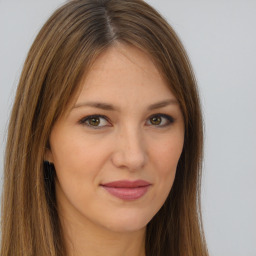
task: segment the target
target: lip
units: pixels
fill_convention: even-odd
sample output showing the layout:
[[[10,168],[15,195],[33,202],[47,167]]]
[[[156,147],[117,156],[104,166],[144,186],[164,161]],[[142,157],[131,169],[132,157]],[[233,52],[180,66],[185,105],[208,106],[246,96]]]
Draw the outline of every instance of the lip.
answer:
[[[149,188],[152,184],[146,181],[142,180],[128,181],[130,180],[118,180],[120,181],[116,181],[102,184],[100,185],[108,192],[112,195],[120,199],[125,200],[129,200],[129,201],[138,199],[145,195]]]

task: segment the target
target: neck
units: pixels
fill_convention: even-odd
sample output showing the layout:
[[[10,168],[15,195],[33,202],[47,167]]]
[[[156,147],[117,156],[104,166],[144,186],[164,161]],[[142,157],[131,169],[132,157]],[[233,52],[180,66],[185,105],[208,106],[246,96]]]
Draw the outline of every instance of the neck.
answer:
[[[113,256],[132,256],[145,256],[145,238],[146,228],[137,231],[129,232],[115,232],[110,230],[103,227],[97,226],[87,222],[86,223],[82,223],[77,220],[69,220],[62,218],[61,222],[63,227],[64,239],[65,239],[68,256],[106,256],[104,255]]]

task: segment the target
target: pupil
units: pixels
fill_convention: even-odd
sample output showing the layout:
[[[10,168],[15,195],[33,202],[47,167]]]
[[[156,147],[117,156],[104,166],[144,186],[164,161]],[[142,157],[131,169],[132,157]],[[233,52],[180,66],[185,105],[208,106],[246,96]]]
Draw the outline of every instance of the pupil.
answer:
[[[91,120],[90,118],[90,123],[89,121],[90,125],[94,126],[98,126],[100,122],[99,119],[100,118],[92,118]]]
[[[161,122],[161,117],[154,117],[152,118],[151,119],[151,123],[155,125],[159,125]]]

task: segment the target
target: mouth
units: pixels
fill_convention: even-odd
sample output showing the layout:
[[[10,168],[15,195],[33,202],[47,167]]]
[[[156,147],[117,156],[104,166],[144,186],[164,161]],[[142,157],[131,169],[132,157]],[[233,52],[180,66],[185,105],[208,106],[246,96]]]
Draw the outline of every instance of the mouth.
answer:
[[[146,181],[142,180],[131,181],[127,180],[118,180],[120,181],[108,182],[110,183],[101,184],[101,188],[102,187],[108,192],[112,195],[120,199],[130,201],[138,199],[145,195],[152,184]]]

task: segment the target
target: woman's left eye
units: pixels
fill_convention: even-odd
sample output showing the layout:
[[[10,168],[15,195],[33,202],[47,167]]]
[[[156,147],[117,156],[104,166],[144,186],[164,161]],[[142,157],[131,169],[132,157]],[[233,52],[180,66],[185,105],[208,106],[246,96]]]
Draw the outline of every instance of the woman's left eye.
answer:
[[[164,127],[172,124],[173,122],[174,124],[174,118],[171,116],[164,114],[157,114],[150,116],[146,123],[146,125],[161,127]]]
[[[93,128],[100,128],[108,126],[110,126],[110,124],[108,120],[107,121],[107,117],[100,115],[90,115],[92,116],[88,116],[80,120],[79,123]]]

